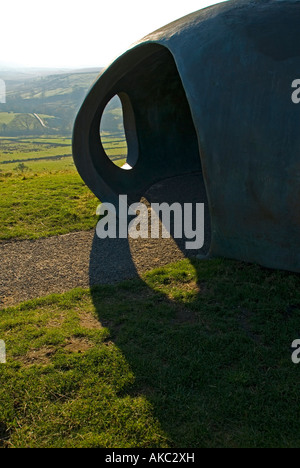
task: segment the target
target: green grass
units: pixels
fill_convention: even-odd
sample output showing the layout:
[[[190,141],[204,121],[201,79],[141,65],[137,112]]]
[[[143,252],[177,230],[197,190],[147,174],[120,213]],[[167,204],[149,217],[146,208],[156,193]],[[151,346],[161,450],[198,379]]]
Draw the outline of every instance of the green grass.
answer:
[[[71,140],[64,138],[8,138],[0,137],[0,170],[6,170],[11,169],[11,165],[7,163],[22,160],[30,162],[30,164],[32,159],[48,158],[49,159],[60,156],[72,156]],[[109,158],[113,160],[117,157],[120,158],[126,158],[127,152],[127,148],[126,141],[117,136],[103,136],[102,139],[103,146]]]
[[[0,169],[3,171],[8,171],[11,167],[6,163],[10,161],[28,160],[42,158],[51,158],[59,156],[72,156],[71,140],[61,139],[56,138],[52,139],[46,138],[34,139],[0,138]]]
[[[257,266],[232,261],[216,260],[202,262],[186,260],[151,272],[138,280],[128,281],[115,286],[101,286],[88,291],[79,290],[30,302],[2,311],[0,315],[0,338],[5,340],[7,348],[7,364],[0,365],[1,389],[0,438],[4,447],[165,447],[186,448],[209,447],[300,447],[299,425],[300,407],[299,384],[299,367],[292,363],[290,346],[294,339],[299,338],[300,298],[299,275],[266,270]]]
[[[16,116],[27,115],[32,115],[30,114],[23,113],[7,112],[0,112],[0,125],[7,124],[11,123]],[[49,119],[53,118],[53,116],[42,114],[38,114],[43,120],[44,118]]]
[[[101,137],[101,141],[104,149],[107,155],[114,163],[118,165],[122,165],[126,162],[128,151],[127,143],[124,139],[117,136],[113,138],[111,135],[107,135],[103,134]]]
[[[11,123],[11,122],[17,114],[13,112],[0,112],[0,125],[4,125],[3,124],[7,125],[7,124]]]
[[[91,229],[95,226],[97,219],[95,212],[99,202],[84,184],[76,172],[73,170],[49,173],[31,174],[23,173],[9,177],[0,177],[0,189],[1,193],[0,206],[0,239],[33,239],[68,233],[74,231]]]
[[[74,165],[72,157],[71,140],[63,137],[46,138],[0,138],[0,240],[17,239],[34,239],[94,228],[97,222],[96,211],[99,202],[81,180]],[[126,149],[119,137],[106,136],[104,140],[109,156],[113,158],[119,154],[119,158],[114,162],[121,167],[125,161],[123,157]]]

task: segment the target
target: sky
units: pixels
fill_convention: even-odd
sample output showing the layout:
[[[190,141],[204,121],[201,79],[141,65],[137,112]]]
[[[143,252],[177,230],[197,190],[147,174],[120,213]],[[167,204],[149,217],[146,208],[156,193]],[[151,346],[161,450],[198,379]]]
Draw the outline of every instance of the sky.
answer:
[[[1,43],[0,64],[23,66],[21,67],[72,68],[99,67],[106,66],[122,53],[126,51],[130,45],[149,33],[172,21],[209,5],[217,3],[218,0],[147,0],[53,0],[49,1],[39,0],[10,0],[3,1],[0,9],[1,17],[0,37]]]

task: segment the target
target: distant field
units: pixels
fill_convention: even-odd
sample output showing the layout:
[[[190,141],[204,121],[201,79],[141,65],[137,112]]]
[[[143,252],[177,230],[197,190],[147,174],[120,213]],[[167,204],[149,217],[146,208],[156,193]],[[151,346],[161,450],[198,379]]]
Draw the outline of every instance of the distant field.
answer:
[[[8,124],[13,120],[16,114],[12,112],[1,112],[0,115],[0,125],[5,124],[7,125]]]
[[[17,239],[32,239],[57,235],[79,230],[89,230],[96,226],[97,218],[95,213],[99,202],[80,178],[74,165],[72,156],[71,139],[63,137],[46,138],[0,138],[0,236],[0,240]],[[108,155],[115,159],[115,163],[121,167],[124,163],[127,150],[126,145],[120,138],[106,135],[103,141]]]
[[[71,138],[51,138],[47,137],[43,138],[10,138],[0,137],[0,170],[12,170],[14,167],[6,165],[16,162],[22,161],[30,166],[35,160],[56,159],[60,157],[72,156]],[[114,136],[106,135],[101,138],[103,146],[108,156],[113,160],[119,160],[124,164],[127,153],[127,147],[126,140],[119,136]]]
[[[16,71],[9,74],[7,78],[2,76],[2,79],[7,80],[6,99],[6,105],[0,109],[6,112],[0,112],[0,135],[5,137],[10,136],[26,136],[37,135],[42,137],[45,133],[49,135],[67,135],[71,137],[74,120],[79,109],[90,87],[97,77],[101,70],[96,70],[89,72],[84,71],[56,73],[49,70],[49,74],[34,74],[26,79]],[[36,114],[43,120],[44,125],[33,115]]]
[[[118,136],[114,137],[110,136],[105,136],[105,135],[101,137],[102,144],[105,151],[108,157],[116,164],[116,161],[120,160],[123,165],[126,161],[126,158],[128,149],[126,141],[122,136]]]
[[[8,124],[12,122],[16,116],[29,115],[33,115],[31,114],[27,114],[11,112],[0,112],[0,125],[4,124]],[[43,120],[43,118],[46,119],[53,118],[53,116],[51,116],[43,114],[38,114]]]
[[[71,143],[71,139],[57,138],[53,139],[49,138],[45,139],[39,138],[34,139],[0,138],[0,169],[7,170],[6,164],[11,163],[22,161],[26,162],[26,160],[52,158],[59,156],[72,156]],[[9,169],[13,169],[10,166]]]

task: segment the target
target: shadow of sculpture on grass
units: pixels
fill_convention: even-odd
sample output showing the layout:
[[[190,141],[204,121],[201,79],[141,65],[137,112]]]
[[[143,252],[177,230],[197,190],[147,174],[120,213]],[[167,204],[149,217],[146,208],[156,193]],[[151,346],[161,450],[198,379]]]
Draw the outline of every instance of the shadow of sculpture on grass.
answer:
[[[300,290],[298,274],[279,272],[240,262],[220,259],[199,261],[195,257],[196,252],[184,250],[184,239],[157,240],[154,246],[148,241],[107,239],[103,241],[95,237],[90,262],[90,279],[93,303],[100,322],[110,330],[109,341],[120,349],[135,377],[134,384],[122,391],[125,396],[146,398],[166,438],[161,441],[162,446],[186,447],[243,446],[296,446],[297,433],[294,420],[294,405],[299,403],[299,398],[294,388],[289,346],[299,315],[299,306],[288,303],[295,290]],[[201,193],[193,193],[191,188],[199,185],[185,183],[186,191],[174,190],[180,186],[179,179],[170,180],[159,191],[158,186],[144,194],[147,200],[157,200],[160,194],[170,202],[182,197],[186,200],[205,201]],[[133,278],[118,285],[117,292],[109,287],[95,287],[96,284],[110,282],[101,269],[101,258],[108,257],[122,278]],[[275,372],[279,362],[284,362],[285,375],[283,379]],[[160,267],[140,278],[140,273],[151,265]],[[209,246],[209,222],[206,226],[206,250]],[[170,264],[170,258],[184,260],[177,264]],[[284,394],[285,386],[289,386],[289,392]],[[282,305],[282,311],[274,313]],[[270,381],[270,372],[275,375]],[[165,255],[165,261],[158,255]]]

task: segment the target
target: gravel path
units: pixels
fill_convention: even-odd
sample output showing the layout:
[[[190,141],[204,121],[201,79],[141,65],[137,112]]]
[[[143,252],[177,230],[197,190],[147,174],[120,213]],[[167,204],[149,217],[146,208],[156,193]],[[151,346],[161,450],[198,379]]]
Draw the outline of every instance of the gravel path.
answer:
[[[88,287],[95,284],[113,283],[135,277],[146,271],[181,259],[187,256],[194,256],[197,252],[184,250],[184,239],[178,243],[172,239],[140,239],[136,240],[128,239],[98,239],[94,231],[78,232],[65,235],[32,241],[28,240],[4,242],[0,243],[1,268],[0,273],[0,308],[17,304],[25,300],[32,299],[54,293],[61,293],[76,287]],[[159,189],[164,189],[164,201],[172,202],[179,199],[184,187],[197,187],[197,175],[173,179],[168,184],[168,197],[162,184],[158,184],[150,189],[145,196],[148,201],[159,201]],[[179,181],[183,185],[180,191]],[[193,194],[192,201],[196,200]],[[184,200],[188,201],[185,194]],[[203,199],[203,194],[199,196]]]
[[[76,287],[88,287],[94,284],[112,283],[134,277],[143,272],[185,257],[174,241],[161,240],[161,242],[143,242],[122,240],[98,239],[93,232],[78,232],[66,235],[33,241],[11,242],[0,245],[1,266],[0,279],[0,307],[16,304],[22,301],[54,293],[61,293]]]

